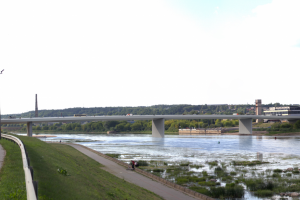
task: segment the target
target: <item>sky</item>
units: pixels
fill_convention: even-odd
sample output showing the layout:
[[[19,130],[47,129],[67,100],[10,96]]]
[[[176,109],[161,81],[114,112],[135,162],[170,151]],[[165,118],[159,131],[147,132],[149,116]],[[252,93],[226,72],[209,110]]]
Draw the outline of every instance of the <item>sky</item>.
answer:
[[[35,94],[38,94],[39,109],[58,109],[78,107],[143,106],[162,104],[253,104],[256,99],[262,99],[262,103],[299,104],[298,79],[300,64],[300,0],[167,0],[116,0],[112,1],[100,0],[55,0],[49,1],[31,0],[25,1],[18,0],[14,1],[0,1],[0,70],[5,69],[0,76],[0,101],[2,114],[20,113],[35,110]]]

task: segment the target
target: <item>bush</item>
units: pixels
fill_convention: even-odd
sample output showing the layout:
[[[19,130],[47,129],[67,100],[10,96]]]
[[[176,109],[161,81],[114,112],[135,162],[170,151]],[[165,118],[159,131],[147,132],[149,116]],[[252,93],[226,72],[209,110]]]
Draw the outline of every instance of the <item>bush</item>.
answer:
[[[233,171],[232,172],[231,170],[230,175],[235,176],[233,175],[237,175],[237,173]]]
[[[292,128],[292,125],[288,123],[284,123],[280,125],[280,129],[281,128],[289,129]]]
[[[202,171],[203,176],[208,176],[208,175],[207,171]]]
[[[250,188],[250,191],[265,190],[273,190],[274,186],[275,187],[273,182],[269,181],[266,182],[262,179],[245,179],[244,182],[246,185],[249,190]]]
[[[204,186],[216,186],[216,182],[210,182],[212,181],[207,182],[203,181],[202,182],[198,182],[199,185]]]
[[[153,169],[153,172],[164,172],[164,169]]]
[[[294,124],[294,129],[300,129],[300,120],[297,120]]]
[[[280,173],[284,170],[278,169],[274,169],[273,172],[276,173]]]
[[[189,166],[189,163],[181,163],[180,166]]]
[[[188,188],[199,193],[209,196],[211,196],[211,192],[207,189],[202,187],[198,187],[194,186],[195,187],[190,187]]]
[[[264,197],[271,196],[273,195],[273,192],[270,190],[259,190],[255,192],[255,196],[256,195],[260,197]]]
[[[190,182],[189,181],[187,178],[183,177],[179,177],[177,178],[176,179],[176,183],[180,185]]]
[[[243,187],[239,185],[236,185],[233,183],[229,184],[227,184],[225,188],[225,197],[238,198],[242,198],[244,195],[244,189]]]
[[[218,164],[218,162],[214,161],[212,162],[208,162],[209,165],[213,166],[217,166]]]
[[[143,160],[139,160],[141,161],[138,161],[139,166],[148,166],[148,162]]]

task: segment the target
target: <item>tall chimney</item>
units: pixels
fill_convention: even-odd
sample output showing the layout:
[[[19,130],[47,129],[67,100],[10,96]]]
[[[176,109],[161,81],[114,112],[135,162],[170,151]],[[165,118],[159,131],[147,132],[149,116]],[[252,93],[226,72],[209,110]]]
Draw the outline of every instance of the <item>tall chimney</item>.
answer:
[[[262,115],[262,108],[261,103],[262,103],[261,99],[256,99],[255,101],[256,107],[255,111],[256,109],[256,115]],[[263,122],[263,119],[256,119],[256,123]]]
[[[36,93],[35,106],[35,117],[38,117],[38,104],[37,99],[37,95]]]

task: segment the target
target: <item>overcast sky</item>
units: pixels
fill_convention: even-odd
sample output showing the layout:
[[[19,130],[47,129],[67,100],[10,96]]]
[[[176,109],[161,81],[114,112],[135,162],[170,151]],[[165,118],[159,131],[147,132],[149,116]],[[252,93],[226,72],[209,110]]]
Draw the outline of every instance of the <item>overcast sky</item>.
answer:
[[[35,94],[38,94],[39,109],[58,109],[74,107],[141,106],[147,106],[159,104],[241,104],[254,103],[254,99],[262,99],[263,103],[277,102],[291,104],[299,104],[300,34],[300,0],[150,0],[146,1],[136,0],[54,0],[48,1],[17,0],[0,2],[0,70],[6,69],[0,77],[1,110],[3,114],[25,112],[34,109]]]

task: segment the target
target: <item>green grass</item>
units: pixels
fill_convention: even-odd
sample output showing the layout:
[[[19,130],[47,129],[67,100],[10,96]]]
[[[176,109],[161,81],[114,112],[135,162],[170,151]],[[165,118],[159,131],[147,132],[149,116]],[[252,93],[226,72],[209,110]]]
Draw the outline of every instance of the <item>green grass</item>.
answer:
[[[104,166],[97,162],[71,147],[66,145],[58,144],[49,144],[34,138],[18,136],[26,146],[34,172],[34,179],[38,181],[38,185],[39,199],[51,199],[56,200],[61,199],[65,200],[72,199],[72,200],[79,199],[161,199],[160,197],[153,193],[119,178],[101,169]],[[66,170],[67,175],[59,173],[58,169],[62,169]]]
[[[270,162],[263,162],[256,160],[253,161],[232,161],[232,164],[236,166],[242,165],[243,166],[252,166],[262,164],[266,164]]]
[[[23,167],[21,152],[19,146],[14,143],[11,142],[2,138],[0,141],[0,143],[5,150],[6,150],[6,154],[3,167],[2,168],[0,172],[0,199],[16,199],[25,200],[26,198],[26,194],[25,177]]]
[[[119,158],[120,154],[104,154],[113,158]]]

